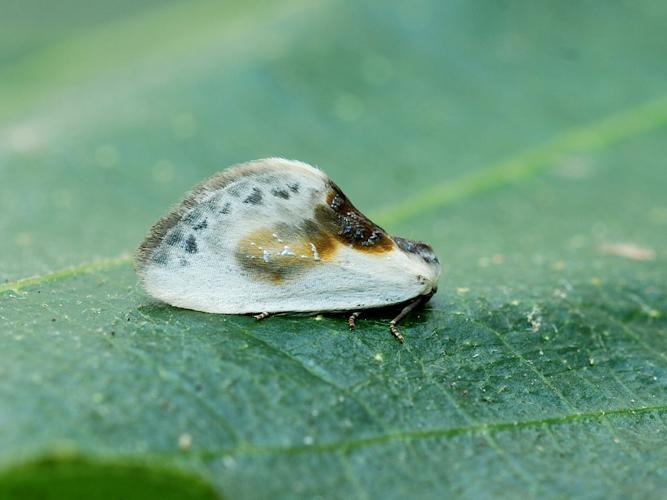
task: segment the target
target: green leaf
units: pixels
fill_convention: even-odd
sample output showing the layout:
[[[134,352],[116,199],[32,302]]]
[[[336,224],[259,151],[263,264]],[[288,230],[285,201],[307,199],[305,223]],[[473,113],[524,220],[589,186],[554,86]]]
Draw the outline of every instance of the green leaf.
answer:
[[[664,36],[667,7],[661,2],[550,4],[527,2],[304,2],[245,4],[147,2],[131,10],[121,4],[98,12],[72,0],[62,10],[41,6],[41,17],[10,10],[2,19],[0,66],[0,266],[0,498],[145,497],[237,498],[632,497],[659,497],[667,485],[667,297],[667,95]],[[129,257],[150,225],[194,183],[232,163],[276,154],[321,165],[358,206],[393,233],[432,242],[445,267],[437,296],[403,325],[404,346],[391,339],[385,315],[363,317],[352,334],[341,316],[280,316],[257,323],[250,317],[213,315],[177,309],[152,301],[139,287]]]

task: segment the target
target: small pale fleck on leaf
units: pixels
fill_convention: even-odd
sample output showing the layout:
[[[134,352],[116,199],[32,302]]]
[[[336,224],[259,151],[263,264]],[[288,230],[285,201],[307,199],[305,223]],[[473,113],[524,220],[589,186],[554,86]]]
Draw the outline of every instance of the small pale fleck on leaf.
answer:
[[[527,314],[527,320],[530,325],[533,332],[538,332],[541,327],[541,323],[540,310],[538,306],[534,306],[532,310]]]
[[[179,449],[185,451],[191,448],[192,443],[192,439],[191,435],[187,433],[184,433],[179,436],[178,441],[178,445]]]
[[[611,255],[637,261],[650,261],[656,259],[656,252],[652,248],[644,247],[634,243],[611,243],[609,244],[605,244],[600,247],[601,252],[607,255]]]

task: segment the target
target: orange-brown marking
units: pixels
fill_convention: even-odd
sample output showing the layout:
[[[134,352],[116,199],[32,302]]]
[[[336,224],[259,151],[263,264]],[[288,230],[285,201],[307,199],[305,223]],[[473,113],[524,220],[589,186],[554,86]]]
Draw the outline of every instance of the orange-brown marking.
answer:
[[[295,276],[323,261],[330,260],[335,252],[338,243],[333,235],[327,233],[318,224],[311,220],[304,220],[299,226],[280,224],[272,229],[261,229],[250,234],[240,241],[235,252],[236,258],[241,267],[256,277],[279,284],[285,280]]]
[[[383,253],[393,250],[396,244],[390,236],[356,209],[337,186],[331,182],[331,189],[327,194],[326,203],[315,207],[313,219],[305,219],[300,224],[292,225],[281,223],[270,229],[260,229],[250,234],[240,241],[235,252],[236,260],[242,268],[255,277],[278,284],[296,276],[320,263],[331,260],[341,245],[350,246],[356,250],[368,253]]]

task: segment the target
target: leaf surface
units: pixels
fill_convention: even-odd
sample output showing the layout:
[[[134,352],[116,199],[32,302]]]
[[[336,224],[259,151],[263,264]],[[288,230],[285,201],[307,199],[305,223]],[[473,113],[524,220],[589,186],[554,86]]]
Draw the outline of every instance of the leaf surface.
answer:
[[[522,3],[421,2],[417,5],[331,1],[253,5],[148,3],[133,11],[109,13],[109,22],[68,20],[70,28],[0,52],[0,311],[0,497],[47,491],[54,498],[70,498],[74,483],[117,497],[137,483],[142,497],[158,495],[245,498],[292,497],[361,498],[658,496],[667,486],[667,214],[666,187],[667,75],[663,59],[665,6],[658,2],[620,3],[608,8]],[[274,317],[257,324],[252,318],[181,311],[149,299],[139,287],[128,257],[152,222],[198,180],[236,162],[267,156],[296,158],[320,165],[361,209],[393,233],[432,242],[445,267],[438,295],[402,326],[407,342],[399,346],[387,332],[387,317],[367,316],[351,334],[343,317]]]

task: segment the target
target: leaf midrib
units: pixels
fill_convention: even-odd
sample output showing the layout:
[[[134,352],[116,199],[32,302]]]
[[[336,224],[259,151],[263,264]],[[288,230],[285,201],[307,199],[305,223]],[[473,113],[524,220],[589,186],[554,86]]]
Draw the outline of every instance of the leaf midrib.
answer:
[[[225,455],[242,455],[276,453],[292,454],[313,452],[318,453],[342,452],[385,443],[438,438],[450,438],[468,434],[492,434],[508,430],[530,428],[545,426],[558,426],[581,421],[606,419],[625,416],[667,412],[667,405],[655,405],[590,411],[536,419],[530,419],[489,423],[476,423],[459,427],[393,432],[354,439],[324,443],[315,443],[311,445],[291,445],[281,446],[244,444],[236,447],[195,451],[189,453],[204,460],[215,459]]]

